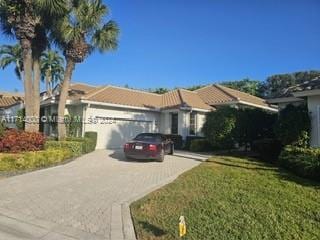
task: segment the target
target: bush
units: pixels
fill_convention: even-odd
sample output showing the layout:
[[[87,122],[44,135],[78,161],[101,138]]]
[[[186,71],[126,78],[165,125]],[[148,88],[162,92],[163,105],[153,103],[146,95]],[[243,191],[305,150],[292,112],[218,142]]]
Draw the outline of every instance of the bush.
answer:
[[[200,152],[211,151],[212,149],[212,147],[210,143],[205,139],[194,139],[193,141],[192,139],[190,146],[190,150],[196,152]]]
[[[291,171],[297,175],[302,177],[309,178],[315,180],[320,181],[320,149],[314,148],[303,148],[292,146],[286,146],[281,153],[279,157],[279,165]]]
[[[187,136],[185,142],[184,149],[189,150],[190,150],[191,144],[192,141],[198,139],[205,139],[204,137],[198,136]]]
[[[92,140],[91,141],[89,148],[90,152],[95,150],[97,142],[97,132],[85,132],[85,133],[84,137]]]
[[[281,110],[279,116],[277,123],[275,127],[275,132],[277,136],[281,141],[283,145],[293,145],[301,147],[307,147],[309,142],[309,135],[311,128],[311,123],[309,114],[308,109],[306,105],[302,105],[298,106],[288,105],[285,109]]]
[[[237,114],[236,124],[234,134],[234,138],[239,145],[239,146],[252,147],[253,142],[260,139],[269,138],[275,138],[273,129],[278,116],[277,113],[269,113],[264,110],[258,109],[245,108],[243,109],[238,109]]]
[[[95,150],[96,144],[96,140],[92,138],[84,137],[85,138],[75,137],[70,137],[66,138],[66,141],[69,141],[78,142],[82,144],[82,152],[83,154],[91,152]]]
[[[39,133],[27,132],[14,129],[9,129],[11,130],[6,130],[0,140],[0,151],[3,152],[10,152],[14,153],[26,151],[38,151],[43,149],[45,142],[45,138],[43,134]]]
[[[208,113],[202,130],[205,136],[213,147],[217,149],[230,149],[234,147],[235,142],[234,135],[234,131],[236,124],[236,117],[237,109],[230,107],[222,107],[213,112]]]
[[[183,140],[181,135],[171,134],[167,134],[166,137],[172,141],[174,142],[174,148],[177,149],[182,149],[183,145]]]
[[[47,141],[45,145],[45,148],[46,150],[51,149],[65,149],[70,151],[72,156],[72,157],[76,157],[82,155],[83,151],[83,144],[82,142],[74,141]]]
[[[31,152],[20,154],[10,155],[2,157],[0,163],[0,171],[13,171],[20,170],[33,169],[45,167],[59,163],[63,161],[72,157],[72,154],[70,150],[61,148],[62,149],[53,149],[52,148],[42,151],[35,152]]]
[[[252,150],[255,152],[257,152],[262,160],[269,162],[275,162],[278,158],[282,148],[281,142],[275,139],[270,139],[266,138],[266,139],[257,140],[253,142]]]

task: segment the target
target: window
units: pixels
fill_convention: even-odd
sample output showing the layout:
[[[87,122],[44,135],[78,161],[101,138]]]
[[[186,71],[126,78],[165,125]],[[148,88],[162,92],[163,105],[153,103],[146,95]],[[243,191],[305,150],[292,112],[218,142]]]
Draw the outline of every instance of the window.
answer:
[[[178,113],[172,113],[171,116],[171,134],[178,134]]]
[[[189,130],[189,134],[192,135],[196,135],[196,113],[192,113],[194,112],[190,113],[190,122],[189,127],[190,125]]]

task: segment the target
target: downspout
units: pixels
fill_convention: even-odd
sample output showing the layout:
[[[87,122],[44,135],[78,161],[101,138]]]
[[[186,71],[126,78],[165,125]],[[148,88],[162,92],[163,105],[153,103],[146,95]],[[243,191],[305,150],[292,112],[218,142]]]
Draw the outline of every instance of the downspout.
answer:
[[[83,109],[82,124],[82,137],[84,137],[85,131],[86,116],[88,104],[85,104]]]

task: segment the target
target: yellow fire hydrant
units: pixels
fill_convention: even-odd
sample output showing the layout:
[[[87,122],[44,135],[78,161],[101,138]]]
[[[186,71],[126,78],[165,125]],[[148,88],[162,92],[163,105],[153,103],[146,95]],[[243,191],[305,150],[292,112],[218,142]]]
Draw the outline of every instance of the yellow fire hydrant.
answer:
[[[186,235],[186,230],[187,232],[185,218],[184,216],[180,216],[179,221],[179,236],[182,237]]]

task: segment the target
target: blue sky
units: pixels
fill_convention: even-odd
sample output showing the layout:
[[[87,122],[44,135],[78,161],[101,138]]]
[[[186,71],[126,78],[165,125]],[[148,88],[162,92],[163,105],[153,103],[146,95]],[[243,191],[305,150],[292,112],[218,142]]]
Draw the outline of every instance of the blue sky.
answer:
[[[303,70],[320,69],[320,0],[314,0],[180,0],[106,0],[111,10],[111,18],[117,21],[121,30],[119,49],[115,52],[104,54],[94,53],[82,64],[77,65],[74,75],[73,80],[87,83],[100,85],[111,84],[121,86],[128,84],[130,87],[148,89],[146,88],[164,87],[172,88],[178,86],[182,87],[231,80],[239,80],[247,77],[263,81],[269,75]],[[15,89],[22,90],[22,84],[15,76],[11,67],[4,71],[0,70],[0,90],[11,91]],[[0,45],[9,41],[0,35]]]

